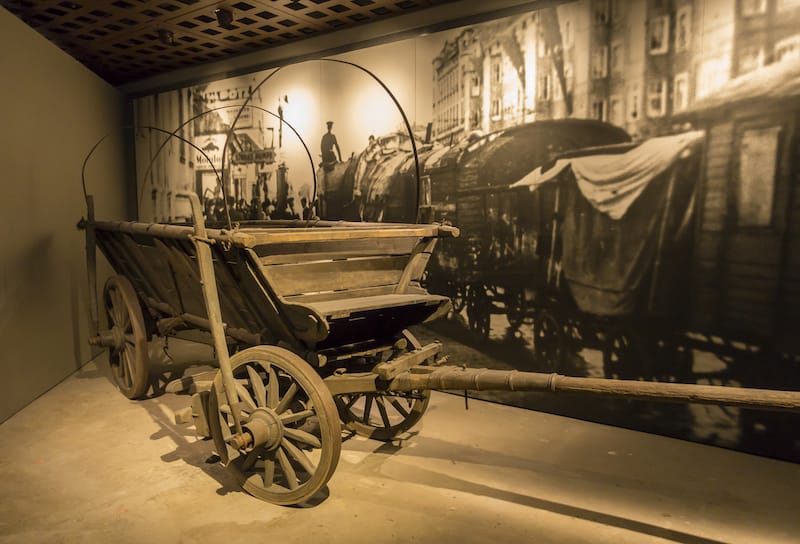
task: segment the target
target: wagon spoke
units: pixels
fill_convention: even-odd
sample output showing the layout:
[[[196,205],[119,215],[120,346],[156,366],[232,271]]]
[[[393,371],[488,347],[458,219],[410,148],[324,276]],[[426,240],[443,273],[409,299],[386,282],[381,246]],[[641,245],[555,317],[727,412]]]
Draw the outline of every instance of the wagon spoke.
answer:
[[[224,404],[219,406],[219,411],[229,417],[231,419],[225,418],[233,427],[233,421],[232,417],[233,413],[229,405],[228,404]],[[249,415],[246,411],[242,410],[240,413],[240,419],[246,419]]]
[[[247,370],[254,393],[256,402],[259,407],[267,407],[266,392],[262,379],[252,365],[247,365]]]
[[[127,329],[130,323],[126,306],[121,291],[115,289],[112,293],[114,310],[116,314],[115,324],[124,329]]]
[[[282,446],[277,451],[277,458],[281,469],[286,478],[288,487],[292,490],[297,489],[298,485],[298,481],[296,473],[289,460]]]
[[[114,303],[112,300],[111,304],[106,307],[107,314],[110,322],[111,326],[113,326],[117,324],[116,312],[115,309]]]
[[[267,389],[268,387],[266,402],[267,407],[274,409],[277,407],[279,399],[279,386],[277,374],[272,366],[269,366],[268,373],[268,380]]]
[[[130,359],[130,355],[128,349],[123,349],[121,353],[121,363],[122,377],[126,386],[131,386],[133,373]]]
[[[362,419],[365,424],[369,424],[370,417],[372,406],[372,404],[374,397],[373,395],[365,395],[365,404],[363,417]]]
[[[305,410],[295,413],[289,413],[281,416],[280,418],[282,423],[286,425],[302,420],[314,415],[314,412],[311,410]]]
[[[390,401],[392,405],[403,418],[407,418],[409,416],[409,412],[405,410],[403,406],[399,403],[397,399],[393,399]]]
[[[249,452],[242,463],[242,470],[249,471],[255,464],[258,459],[261,448],[257,448],[250,452]]]
[[[353,406],[359,399],[363,395],[357,395],[357,394],[349,397],[349,399],[346,405],[346,407],[348,410],[353,407]]]
[[[257,407],[252,397],[245,387],[237,382],[236,387],[236,391],[240,399],[245,405],[250,412],[255,411]]]
[[[313,475],[316,470],[316,468],[303,451],[298,448],[290,441],[284,438],[281,443],[285,451],[294,459],[299,463],[309,476]]]
[[[275,409],[276,414],[281,414],[291,405],[298,390],[298,386],[296,383],[292,383],[280,401]]]
[[[312,434],[302,430],[293,428],[288,428],[288,427],[283,430],[285,436],[291,438],[291,439],[316,448],[320,448],[321,444],[320,440]]]
[[[382,397],[376,397],[376,404],[380,413],[381,419],[383,423],[384,427],[389,427],[391,426],[384,401]]]
[[[265,489],[269,488],[273,485],[274,481],[275,471],[275,461],[272,459],[265,459],[264,463],[263,484]]]

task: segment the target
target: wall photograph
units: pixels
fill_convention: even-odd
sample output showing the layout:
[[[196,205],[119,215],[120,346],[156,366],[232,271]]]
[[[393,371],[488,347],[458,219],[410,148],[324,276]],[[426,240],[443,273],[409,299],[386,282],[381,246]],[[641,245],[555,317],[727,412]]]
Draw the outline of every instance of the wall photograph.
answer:
[[[554,7],[141,98],[135,102],[137,171],[140,220],[161,222],[180,221],[190,217],[179,192],[197,192],[210,222],[316,218],[392,222],[447,221],[461,228],[461,238],[438,245],[426,277],[427,289],[452,297],[454,309],[448,318],[416,332],[419,337],[443,339],[454,362],[483,367],[541,371],[583,376],[788,389],[800,387],[800,260],[800,147],[797,136],[800,108],[800,2],[785,0],[678,0],[674,2],[581,0]],[[493,394],[492,400],[800,461],[797,415],[692,405],[670,405],[529,394]]]

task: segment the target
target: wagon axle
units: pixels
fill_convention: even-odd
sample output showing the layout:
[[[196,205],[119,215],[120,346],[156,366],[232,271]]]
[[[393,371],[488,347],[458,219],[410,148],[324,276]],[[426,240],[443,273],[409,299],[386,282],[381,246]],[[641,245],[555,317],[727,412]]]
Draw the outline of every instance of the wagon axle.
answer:
[[[284,435],[284,427],[275,411],[265,408],[258,408],[251,413],[247,421],[243,423],[242,427],[244,431],[242,435],[233,435],[229,441],[229,444],[248,453],[259,447],[263,447],[266,451],[273,451],[279,446]]]

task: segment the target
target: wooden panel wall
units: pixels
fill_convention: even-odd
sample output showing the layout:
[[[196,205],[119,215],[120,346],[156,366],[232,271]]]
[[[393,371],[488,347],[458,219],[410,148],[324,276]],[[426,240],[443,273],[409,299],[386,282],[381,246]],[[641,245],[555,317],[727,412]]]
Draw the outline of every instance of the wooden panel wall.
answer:
[[[714,324],[720,305],[720,289],[723,231],[727,206],[729,166],[734,138],[734,123],[717,124],[708,130],[704,170],[701,174],[702,178],[698,212],[699,229],[696,241],[694,287],[695,298],[692,318],[697,327],[706,328]]]

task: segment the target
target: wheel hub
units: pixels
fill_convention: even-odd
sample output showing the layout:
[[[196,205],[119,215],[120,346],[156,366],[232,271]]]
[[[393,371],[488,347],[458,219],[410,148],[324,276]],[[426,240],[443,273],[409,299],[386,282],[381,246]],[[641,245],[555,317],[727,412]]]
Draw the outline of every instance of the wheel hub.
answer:
[[[247,421],[243,425],[244,432],[249,435],[250,439],[248,444],[244,449],[248,452],[262,446],[269,451],[275,450],[280,444],[284,434],[283,429],[283,425],[275,411],[267,408],[260,407],[251,413]]]
[[[112,339],[113,343],[113,348],[118,351],[120,351],[124,348],[126,340],[125,332],[122,328],[117,325],[114,325],[111,330]]]

